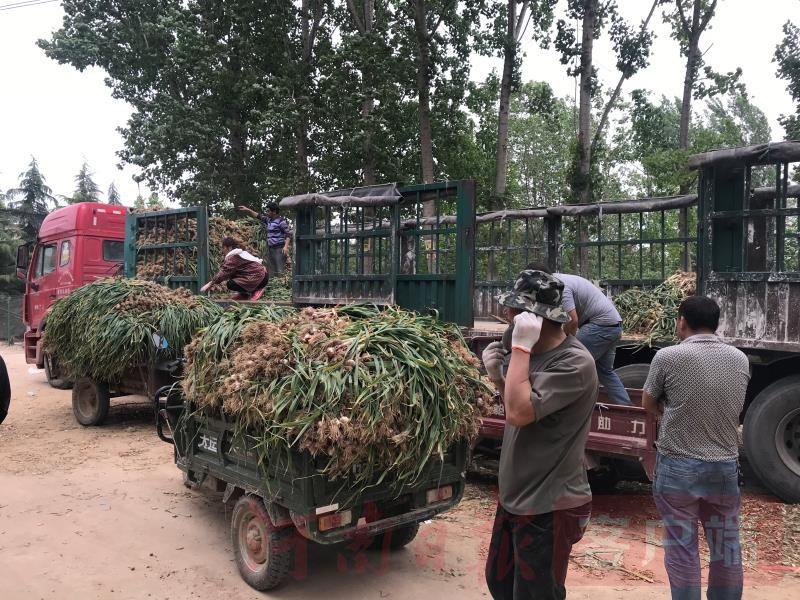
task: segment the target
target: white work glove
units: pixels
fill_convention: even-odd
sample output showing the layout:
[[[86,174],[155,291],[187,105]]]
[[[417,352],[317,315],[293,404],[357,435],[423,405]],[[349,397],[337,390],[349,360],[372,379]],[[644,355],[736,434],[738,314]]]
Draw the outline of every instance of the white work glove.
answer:
[[[530,353],[533,347],[538,341],[540,336],[543,321],[543,317],[527,312],[523,312],[514,317],[514,326],[512,334],[512,349],[518,349]]]
[[[502,367],[506,351],[501,341],[497,341],[489,344],[484,350],[481,357],[485,369],[489,378],[494,381],[499,381],[503,380]]]

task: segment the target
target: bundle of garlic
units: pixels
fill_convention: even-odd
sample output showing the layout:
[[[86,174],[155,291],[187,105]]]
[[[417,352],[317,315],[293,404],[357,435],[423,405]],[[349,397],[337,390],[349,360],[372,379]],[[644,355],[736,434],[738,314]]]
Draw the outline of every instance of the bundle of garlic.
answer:
[[[409,483],[420,474],[430,455],[442,455],[458,440],[475,438],[482,414],[491,404],[492,391],[478,373],[478,360],[469,351],[456,327],[392,307],[379,311],[371,308],[307,309],[298,312],[268,307],[234,309],[199,335],[188,348],[184,389],[187,399],[201,412],[235,418],[239,432],[252,438],[266,465],[273,453],[297,449],[306,450],[322,461],[321,469],[329,478],[354,477],[365,486],[381,475],[398,484]]]

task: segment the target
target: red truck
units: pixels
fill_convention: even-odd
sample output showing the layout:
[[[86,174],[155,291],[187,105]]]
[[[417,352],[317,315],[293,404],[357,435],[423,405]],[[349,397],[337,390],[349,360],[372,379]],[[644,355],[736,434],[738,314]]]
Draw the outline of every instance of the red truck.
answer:
[[[26,288],[22,316],[27,329],[24,335],[25,361],[45,370],[48,381],[53,387],[64,389],[70,387],[70,382],[63,378],[55,361],[40,349],[40,340],[45,329],[49,309],[56,299],[93,280],[119,273],[123,264],[126,214],[127,208],[99,203],[80,203],[58,209],[49,214],[43,221],[36,241],[20,246],[17,251],[16,267],[18,276],[26,281]]]

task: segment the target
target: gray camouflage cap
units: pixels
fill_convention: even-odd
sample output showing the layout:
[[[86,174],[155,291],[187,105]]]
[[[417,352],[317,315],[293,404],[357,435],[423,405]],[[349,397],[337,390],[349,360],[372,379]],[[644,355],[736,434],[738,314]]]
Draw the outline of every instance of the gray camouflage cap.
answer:
[[[562,299],[564,286],[563,282],[553,275],[537,270],[524,270],[518,275],[513,287],[512,291],[501,294],[498,298],[498,302],[507,307],[533,313],[551,321],[562,323],[570,322],[570,316],[562,309]]]

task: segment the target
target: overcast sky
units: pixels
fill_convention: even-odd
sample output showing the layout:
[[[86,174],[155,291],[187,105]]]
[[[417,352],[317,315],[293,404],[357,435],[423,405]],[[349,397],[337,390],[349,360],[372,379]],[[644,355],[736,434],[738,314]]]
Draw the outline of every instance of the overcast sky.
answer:
[[[58,194],[71,194],[74,189],[74,178],[84,159],[88,161],[104,194],[114,180],[125,204],[132,204],[138,189],[132,178],[137,171],[129,166],[119,171],[116,153],[123,144],[117,128],[125,124],[131,110],[126,103],[112,99],[100,70],[92,69],[82,72],[48,59],[34,43],[60,27],[63,12],[59,3],[0,11],[0,80],[4,83],[0,99],[0,191],[17,186],[19,173],[25,169],[32,155],[36,157],[50,187]],[[712,28],[701,40],[707,63],[721,72],[743,67],[745,83],[756,103],[769,117],[774,139],[781,139],[784,134],[777,121],[778,116],[794,110],[784,82],[776,78],[772,55],[781,35],[782,24],[789,18],[800,24],[800,0],[721,0]],[[626,92],[638,87],[649,89],[658,95],[677,96],[681,94],[684,64],[675,42],[670,39],[668,27],[654,16],[656,38],[649,67],[626,84]],[[544,51],[531,42],[524,42],[523,79],[549,81],[558,95],[574,97],[575,81],[567,76],[554,50]],[[614,86],[617,78],[614,56],[604,37],[598,43],[594,59],[605,86]],[[643,19],[651,4],[651,0],[618,0],[624,17],[636,21]],[[474,77],[481,80],[492,69],[501,69],[500,59],[475,58]],[[0,0],[0,6],[12,4],[14,0]],[[147,196],[150,192],[142,185],[142,194]]]

